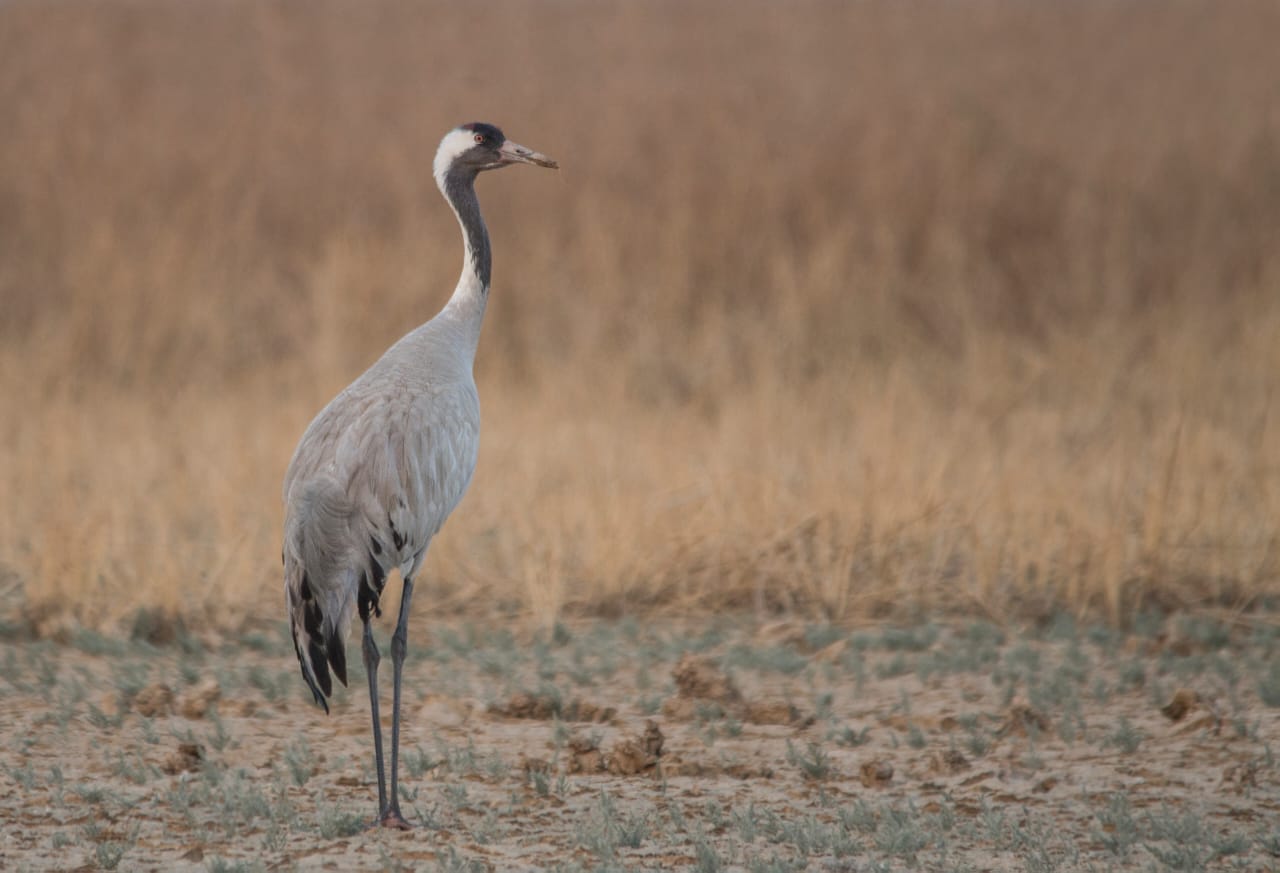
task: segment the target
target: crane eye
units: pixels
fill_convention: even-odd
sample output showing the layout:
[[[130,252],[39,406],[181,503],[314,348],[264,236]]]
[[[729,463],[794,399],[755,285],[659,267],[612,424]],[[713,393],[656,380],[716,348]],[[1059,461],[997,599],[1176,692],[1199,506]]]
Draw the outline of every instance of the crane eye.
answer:
[[[484,135],[478,133],[474,135],[474,141],[478,144],[482,144],[485,140]]]

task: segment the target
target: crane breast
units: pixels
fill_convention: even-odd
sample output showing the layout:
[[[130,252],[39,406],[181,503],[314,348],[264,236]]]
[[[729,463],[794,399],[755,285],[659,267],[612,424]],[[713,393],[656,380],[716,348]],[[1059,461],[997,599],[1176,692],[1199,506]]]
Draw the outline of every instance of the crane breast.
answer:
[[[349,439],[340,440],[337,452],[337,465],[350,471],[349,491],[380,548],[387,552],[386,567],[399,566],[419,556],[464,495],[476,467],[479,443],[479,403],[473,384],[403,396],[389,395],[368,408],[359,426],[349,429]]]

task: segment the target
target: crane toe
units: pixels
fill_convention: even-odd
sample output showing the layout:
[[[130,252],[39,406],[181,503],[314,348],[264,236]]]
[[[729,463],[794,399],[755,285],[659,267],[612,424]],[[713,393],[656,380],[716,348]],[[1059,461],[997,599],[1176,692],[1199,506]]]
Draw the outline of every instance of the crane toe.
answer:
[[[370,825],[370,829],[382,828],[402,830],[407,831],[413,829],[413,826],[406,821],[398,810],[387,810],[380,814],[380,816]]]

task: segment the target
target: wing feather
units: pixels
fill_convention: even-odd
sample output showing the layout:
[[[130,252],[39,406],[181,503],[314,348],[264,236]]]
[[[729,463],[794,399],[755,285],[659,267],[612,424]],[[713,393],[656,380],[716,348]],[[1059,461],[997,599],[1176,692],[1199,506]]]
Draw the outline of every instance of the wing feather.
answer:
[[[416,571],[429,544],[465,492],[474,471],[478,454],[479,406],[474,384],[468,380],[443,390],[413,391],[395,384],[364,391],[359,380],[327,406],[310,425],[296,451],[285,480],[285,588],[296,651],[304,677],[320,706],[332,692],[329,670],[346,684],[345,637],[354,610],[364,619],[376,613],[387,574],[397,567],[403,575]]]

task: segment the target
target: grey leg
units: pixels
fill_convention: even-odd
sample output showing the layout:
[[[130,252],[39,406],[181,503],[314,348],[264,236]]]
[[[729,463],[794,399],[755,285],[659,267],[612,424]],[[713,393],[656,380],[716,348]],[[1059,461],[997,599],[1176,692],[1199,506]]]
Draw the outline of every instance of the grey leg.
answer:
[[[407,649],[407,629],[413,585],[412,579],[405,578],[397,624],[391,640],[391,653],[393,664],[393,715],[391,749],[390,805],[382,815],[382,824],[387,827],[411,828],[400,813],[398,801],[398,754],[400,727],[402,671]]]
[[[380,659],[380,655],[372,634],[371,621],[367,618],[363,623],[362,655],[367,672],[378,784],[379,802],[379,818],[387,809],[387,799],[378,695],[377,672]]]

